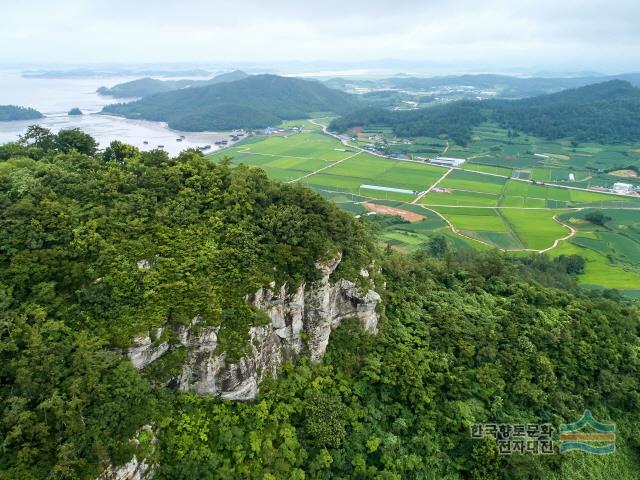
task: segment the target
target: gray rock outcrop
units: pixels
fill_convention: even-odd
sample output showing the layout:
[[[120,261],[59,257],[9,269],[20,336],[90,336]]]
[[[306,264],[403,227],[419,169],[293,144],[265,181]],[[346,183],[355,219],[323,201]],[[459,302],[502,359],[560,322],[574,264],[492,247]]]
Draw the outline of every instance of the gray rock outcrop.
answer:
[[[191,325],[178,327],[175,331],[176,343],[152,341],[163,337],[163,330],[159,329],[145,337],[137,337],[127,353],[135,367],[141,369],[158,359],[172,348],[187,348],[187,360],[174,384],[182,390],[219,396],[231,400],[250,400],[256,397],[260,383],[266,375],[276,376],[278,368],[285,359],[299,357],[307,349],[312,361],[317,362],[324,356],[331,333],[345,318],[354,317],[359,319],[364,329],[372,333],[377,333],[378,314],[376,310],[381,298],[373,289],[361,294],[353,281],[341,279],[331,284],[330,277],[341,261],[341,255],[330,261],[316,266],[321,271],[321,278],[312,284],[302,285],[292,290],[285,284],[276,290],[274,283],[247,297],[247,301],[268,315],[270,322],[266,325],[250,327],[250,353],[234,363],[226,363],[225,352],[216,351],[218,327],[203,326],[199,317],[194,318]]]
[[[145,480],[153,477],[153,471],[144,459],[140,460],[135,456],[126,464],[116,468],[110,467],[96,479],[98,480]]]

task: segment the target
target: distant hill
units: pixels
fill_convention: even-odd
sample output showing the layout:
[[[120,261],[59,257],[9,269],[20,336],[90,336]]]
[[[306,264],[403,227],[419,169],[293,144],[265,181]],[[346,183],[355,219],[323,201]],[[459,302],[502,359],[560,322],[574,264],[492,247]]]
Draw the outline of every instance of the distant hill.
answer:
[[[171,128],[188,131],[225,130],[240,128],[261,128],[277,124],[283,120],[305,118],[315,112],[333,112],[339,114],[346,114],[363,106],[356,97],[327,87],[318,82],[272,75],[255,75],[237,81],[182,89],[153,95],[131,103],[110,105],[103,109],[104,113],[119,115],[134,119],[143,119],[167,122]]]
[[[375,90],[361,95],[363,101],[372,107],[393,108],[399,109],[402,108],[408,108],[414,105],[431,103],[434,99],[432,96],[424,95],[413,95],[395,90]]]
[[[194,82],[193,86],[199,86],[214,85],[214,84],[231,82],[244,79],[248,77],[248,74],[241,70],[237,70],[230,72],[221,74],[214,77],[208,80]]]
[[[0,105],[0,121],[8,121],[27,120],[38,119],[43,118],[43,114],[36,110],[32,108],[16,106],[12,105]]]
[[[494,93],[499,98],[522,98],[557,92],[567,89],[577,88],[588,85],[617,79],[627,81],[636,86],[640,86],[640,74],[636,73],[606,76],[552,77],[520,77],[492,74],[475,74],[432,77],[425,78],[405,76],[398,76],[377,80],[358,80],[339,78],[334,78],[326,81],[325,84],[330,87],[345,90],[355,87],[374,89],[396,89],[428,92],[440,89],[460,89],[469,88],[475,90],[486,90]],[[477,92],[470,91],[470,96],[474,96]]]
[[[244,72],[237,70],[232,72],[221,74],[210,79],[206,80],[195,80],[191,79],[183,80],[161,80],[147,77],[115,85],[111,88],[101,87],[97,90],[99,94],[116,98],[121,98],[144,97],[189,87],[196,87],[228,82],[244,79],[249,75]]]
[[[148,77],[131,81],[116,85],[110,88],[104,86],[97,89],[97,93],[107,96],[111,96],[117,98],[122,98],[143,97],[187,87],[191,85],[194,81],[193,80],[165,81]]]
[[[394,78],[389,81],[397,88],[417,89],[445,87],[466,86],[482,89],[495,90],[499,98],[521,98],[541,95],[603,82],[615,79],[627,80],[636,85],[640,85],[640,74],[627,74],[618,76],[596,77],[598,76],[558,78],[535,77],[527,78],[490,74],[450,76],[421,79],[423,78]]]
[[[329,126],[332,130],[342,132],[356,126],[374,125],[391,127],[396,135],[404,137],[447,135],[458,144],[466,144],[470,137],[472,127],[486,121],[494,121],[507,128],[550,139],[571,138],[580,141],[590,141],[602,143],[622,143],[640,140],[640,90],[626,81],[613,80],[607,82],[566,90],[558,93],[517,100],[460,101],[418,110],[399,112],[372,108],[364,109],[336,120]]]
[[[493,109],[492,119],[506,126],[531,134],[550,139],[569,137],[582,141],[591,141],[603,143],[619,143],[640,141],[640,89],[632,86],[629,82],[618,80],[611,81],[563,91],[558,93],[519,100],[514,102],[503,100],[496,100],[485,103]]]

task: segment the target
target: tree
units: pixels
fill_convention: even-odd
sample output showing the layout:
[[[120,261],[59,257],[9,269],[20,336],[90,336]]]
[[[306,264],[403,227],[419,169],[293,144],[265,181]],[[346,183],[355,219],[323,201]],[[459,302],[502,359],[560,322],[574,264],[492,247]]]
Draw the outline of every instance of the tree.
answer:
[[[106,162],[114,162],[121,163],[127,160],[138,158],[140,153],[139,149],[131,145],[125,144],[119,141],[112,141],[102,154],[102,159]]]
[[[335,448],[339,447],[346,435],[346,407],[338,396],[324,393],[317,393],[306,401],[304,426],[306,434],[314,445]]]
[[[427,246],[429,253],[434,256],[440,258],[444,257],[447,252],[449,251],[449,247],[446,238],[442,235],[437,234],[430,237]]]
[[[92,156],[97,152],[97,142],[89,135],[76,128],[77,129],[72,129],[60,130],[57,135],[55,140],[55,144],[58,150],[67,153],[73,150],[75,150],[83,154]]]
[[[584,273],[586,262],[582,256],[574,254],[570,255],[565,255],[563,254],[556,258],[556,262],[557,261],[564,266],[566,272],[571,275],[578,275]]]
[[[471,477],[474,480],[497,480],[500,478],[499,459],[496,443],[494,437],[485,437],[481,440],[476,442],[473,446],[472,460]]]
[[[607,216],[600,210],[596,210],[588,213],[585,217],[586,220],[596,225],[605,226],[607,222],[611,220],[611,217]]]
[[[31,146],[40,148],[46,151],[55,149],[57,144],[56,136],[48,129],[37,125],[33,125],[28,127],[26,132],[19,137],[19,143],[25,146]]]

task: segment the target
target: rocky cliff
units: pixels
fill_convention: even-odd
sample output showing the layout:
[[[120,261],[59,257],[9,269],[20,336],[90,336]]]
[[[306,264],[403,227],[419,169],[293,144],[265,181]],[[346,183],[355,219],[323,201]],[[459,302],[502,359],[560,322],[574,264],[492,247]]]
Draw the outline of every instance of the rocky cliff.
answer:
[[[109,465],[101,475],[95,480],[148,480],[153,478],[156,466],[148,463],[147,459],[141,459],[135,456],[126,464],[116,467]],[[151,435],[150,444],[154,447],[157,441],[151,425],[146,425],[142,427],[141,432],[145,432]],[[132,440],[136,445],[140,445],[139,437],[140,431]]]
[[[155,361],[174,348],[186,348],[188,353],[180,375],[170,383],[183,390],[213,395],[232,400],[249,400],[255,398],[261,380],[267,375],[275,376],[278,368],[285,359],[297,357],[307,352],[313,361],[319,361],[325,353],[331,332],[344,318],[353,317],[359,318],[365,331],[377,333],[378,315],[376,309],[381,297],[372,289],[361,295],[353,281],[341,279],[332,284],[329,278],[341,261],[340,255],[331,261],[316,265],[322,276],[317,282],[291,289],[286,284],[276,290],[274,283],[245,299],[268,315],[270,324],[251,327],[249,332],[251,353],[234,363],[226,363],[225,352],[216,351],[218,327],[203,326],[199,317],[194,318],[191,325],[177,327],[174,332],[178,342],[171,343],[158,341],[166,331],[158,329],[146,336],[136,338],[127,353],[135,367],[141,369]],[[368,272],[364,269],[360,275],[368,277]]]
[[[132,460],[126,464],[116,468],[112,467],[108,467],[106,471],[99,476],[96,480],[143,480],[153,478],[153,467],[148,465],[145,460],[140,460],[134,456]]]

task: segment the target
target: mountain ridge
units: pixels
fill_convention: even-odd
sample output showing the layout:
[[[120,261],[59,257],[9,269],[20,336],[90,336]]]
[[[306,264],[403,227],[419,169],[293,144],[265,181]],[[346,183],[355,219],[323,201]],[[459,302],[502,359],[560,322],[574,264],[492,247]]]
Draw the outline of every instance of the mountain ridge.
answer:
[[[344,114],[357,109],[361,104],[357,98],[346,93],[331,89],[318,82],[291,77],[282,77],[274,75],[255,75],[236,81],[199,87],[187,88],[153,95],[131,103],[109,105],[104,108],[102,112],[134,119],[142,119],[167,122],[171,128],[187,131],[228,130],[240,128],[251,129],[268,127],[279,123],[284,120],[306,118],[313,112],[333,112],[339,114]]]
[[[109,88],[104,86],[97,89],[97,93],[106,96],[111,96],[115,98],[124,98],[145,97],[159,93],[163,93],[184,88],[210,85],[243,79],[250,76],[241,70],[235,70],[235,71],[224,73],[207,80],[196,80],[192,79],[176,80],[162,80],[154,78],[146,77],[115,85]]]
[[[612,80],[605,82],[538,96],[516,100],[499,99],[474,101],[464,100],[417,110],[397,112],[380,109],[364,109],[333,121],[329,129],[338,132],[343,132],[355,126],[380,125],[391,127],[396,135],[407,137],[447,135],[458,143],[465,144],[469,140],[472,128],[485,121],[494,121],[507,128],[549,139],[572,138],[578,141],[592,141],[604,143],[622,143],[640,140],[640,89],[623,80]]]
[[[325,81],[324,83],[332,88],[347,89],[349,85],[377,89],[397,89],[426,90],[451,87],[456,88],[471,87],[477,89],[484,89],[495,90],[496,98],[509,98],[513,99],[529,97],[557,92],[612,80],[625,80],[636,86],[640,86],[640,73],[624,73],[615,75],[594,75],[570,77],[520,77],[511,75],[495,74],[466,74],[429,77],[405,76],[395,76],[378,80],[356,80],[337,77]]]

